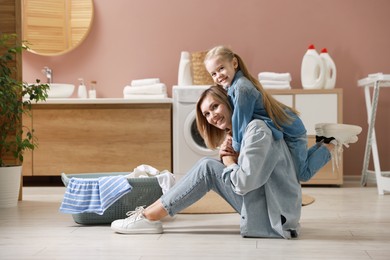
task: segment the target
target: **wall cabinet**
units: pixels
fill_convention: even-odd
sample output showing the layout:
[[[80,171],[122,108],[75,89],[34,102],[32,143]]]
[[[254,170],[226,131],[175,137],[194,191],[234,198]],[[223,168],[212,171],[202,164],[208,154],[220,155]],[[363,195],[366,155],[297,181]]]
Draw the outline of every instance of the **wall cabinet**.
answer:
[[[26,153],[23,171],[23,176],[57,176],[63,172],[72,173],[131,171],[140,164],[148,164],[160,170],[167,170],[172,171],[171,119],[172,115],[171,103],[151,104],[34,104],[32,111],[32,120],[29,125],[34,128],[39,147],[32,152]]]
[[[267,90],[279,101],[295,108],[300,112],[300,116],[307,130],[308,140],[308,145],[311,146],[315,143],[315,124],[320,123],[342,123],[342,89],[322,90],[314,90],[294,89],[292,90]],[[339,163],[339,167],[333,171],[332,162],[330,162],[317,173],[310,181],[301,183],[304,184],[322,184],[339,185],[343,184],[343,164],[341,159]]]

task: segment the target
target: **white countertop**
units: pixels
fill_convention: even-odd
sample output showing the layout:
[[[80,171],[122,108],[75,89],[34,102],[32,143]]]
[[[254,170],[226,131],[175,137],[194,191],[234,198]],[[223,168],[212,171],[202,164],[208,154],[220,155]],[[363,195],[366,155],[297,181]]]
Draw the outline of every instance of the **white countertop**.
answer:
[[[156,104],[161,103],[172,103],[172,98],[154,99],[135,99],[113,98],[98,98],[94,99],[84,98],[49,98],[45,100],[47,101],[41,102],[37,102],[39,103],[32,102],[33,106],[35,104],[148,104],[152,103]]]

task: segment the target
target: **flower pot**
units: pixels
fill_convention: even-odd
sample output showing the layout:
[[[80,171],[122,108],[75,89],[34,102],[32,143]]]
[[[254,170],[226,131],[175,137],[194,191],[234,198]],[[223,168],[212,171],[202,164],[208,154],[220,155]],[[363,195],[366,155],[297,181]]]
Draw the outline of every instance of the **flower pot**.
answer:
[[[19,193],[21,180],[22,166],[14,166],[12,167],[0,167],[0,208],[5,208],[16,207],[18,202]]]

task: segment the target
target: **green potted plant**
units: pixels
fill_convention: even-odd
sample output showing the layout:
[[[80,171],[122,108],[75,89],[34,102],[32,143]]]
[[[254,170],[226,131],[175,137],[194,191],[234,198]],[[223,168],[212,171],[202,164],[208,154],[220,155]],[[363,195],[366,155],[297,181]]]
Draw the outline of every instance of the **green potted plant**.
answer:
[[[18,198],[23,160],[23,152],[26,150],[33,150],[37,145],[32,129],[28,129],[22,122],[23,115],[31,116],[31,102],[46,101],[48,88],[50,87],[46,84],[40,84],[38,79],[35,84],[28,85],[24,83],[16,78],[16,67],[15,67],[17,55],[21,55],[21,52],[28,47],[17,41],[17,35],[13,34],[0,34],[0,207],[9,207],[16,206]]]

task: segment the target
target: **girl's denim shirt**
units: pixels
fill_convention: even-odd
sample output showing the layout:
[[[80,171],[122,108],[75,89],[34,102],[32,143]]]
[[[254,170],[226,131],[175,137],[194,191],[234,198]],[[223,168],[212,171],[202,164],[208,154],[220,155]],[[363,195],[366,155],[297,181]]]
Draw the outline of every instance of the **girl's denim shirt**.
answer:
[[[227,89],[229,100],[233,110],[232,118],[233,148],[236,152],[239,152],[244,133],[247,126],[253,119],[259,119],[264,121],[271,130],[275,140],[283,139],[285,134],[290,137],[297,137],[306,134],[306,130],[300,118],[289,110],[288,112],[293,119],[292,123],[288,125],[283,125],[281,130],[278,128],[271,119],[265,109],[263,101],[263,97],[250,80],[243,75],[242,71],[237,71],[232,82],[231,86]]]

